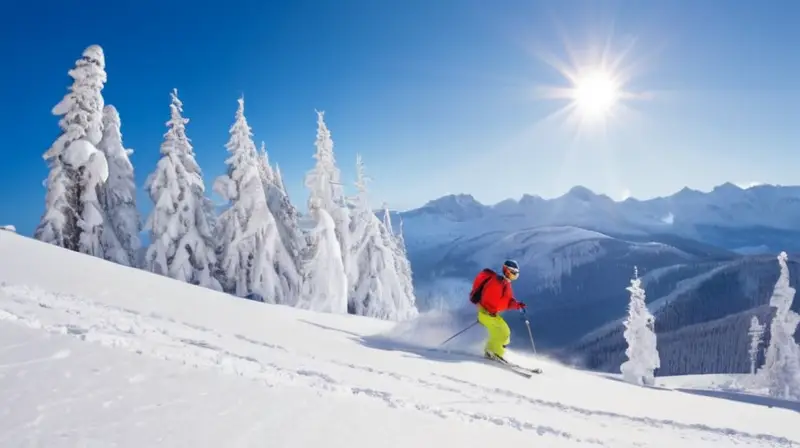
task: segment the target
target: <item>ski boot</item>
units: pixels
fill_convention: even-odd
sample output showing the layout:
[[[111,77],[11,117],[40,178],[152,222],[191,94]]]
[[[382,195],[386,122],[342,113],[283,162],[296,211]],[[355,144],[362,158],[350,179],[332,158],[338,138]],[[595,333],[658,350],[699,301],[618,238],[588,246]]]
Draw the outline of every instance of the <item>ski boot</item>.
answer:
[[[505,359],[500,356],[493,353],[487,350],[484,353],[484,357],[489,360],[496,361],[504,364],[508,364],[508,363]]]

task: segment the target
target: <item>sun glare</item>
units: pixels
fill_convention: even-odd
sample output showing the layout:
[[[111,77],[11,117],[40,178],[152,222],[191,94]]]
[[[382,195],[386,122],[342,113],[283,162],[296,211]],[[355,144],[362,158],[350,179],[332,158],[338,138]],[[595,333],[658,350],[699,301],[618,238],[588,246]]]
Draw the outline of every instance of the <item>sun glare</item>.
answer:
[[[597,71],[589,74],[576,80],[573,90],[573,100],[581,115],[590,119],[604,118],[611,112],[618,99],[619,92],[615,83],[610,75],[602,71]]]
[[[541,59],[556,70],[563,77],[564,85],[540,85],[534,88],[538,99],[560,100],[564,104],[543,120],[559,119],[576,126],[578,135],[589,129],[598,129],[604,134],[612,122],[619,124],[633,117],[634,110],[629,104],[631,100],[649,99],[652,94],[645,92],[634,93],[630,89],[629,83],[632,77],[635,65],[628,65],[626,60],[632,49],[634,40],[630,40],[617,51],[612,51],[608,38],[605,47],[600,48],[596,45],[588,44],[579,53],[575,47],[568,48],[567,54],[568,60],[564,61],[554,55],[540,54]]]

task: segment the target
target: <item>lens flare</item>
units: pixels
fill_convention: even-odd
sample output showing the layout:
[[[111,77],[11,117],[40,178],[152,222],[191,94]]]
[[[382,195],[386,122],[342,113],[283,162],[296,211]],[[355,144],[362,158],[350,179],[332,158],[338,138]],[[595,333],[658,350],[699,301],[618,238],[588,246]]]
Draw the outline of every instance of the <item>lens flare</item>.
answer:
[[[630,87],[635,65],[626,63],[626,58],[633,48],[633,41],[629,41],[627,46],[617,52],[612,52],[608,39],[607,44],[601,51],[594,51],[597,47],[590,44],[585,46],[586,50],[579,54],[574,51],[567,51],[569,63],[553,56],[540,55],[541,59],[557,71],[563,77],[564,85],[540,85],[534,88],[537,99],[556,100],[563,103],[561,107],[546,117],[545,122],[554,119],[563,119],[566,123],[577,127],[578,133],[597,128],[605,131],[612,122],[621,123],[628,118],[634,118],[625,115],[634,112],[630,101],[648,99],[651,95],[645,92],[633,92]]]

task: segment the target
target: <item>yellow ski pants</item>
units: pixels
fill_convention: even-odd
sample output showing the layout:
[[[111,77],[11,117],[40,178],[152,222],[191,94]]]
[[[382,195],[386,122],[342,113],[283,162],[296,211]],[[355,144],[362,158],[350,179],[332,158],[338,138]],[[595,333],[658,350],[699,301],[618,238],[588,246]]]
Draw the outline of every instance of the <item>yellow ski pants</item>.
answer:
[[[503,357],[505,353],[505,346],[510,343],[510,336],[511,332],[509,327],[505,320],[499,315],[492,316],[482,307],[478,305],[478,321],[488,330],[488,339],[485,346],[485,350],[493,353],[498,356]]]

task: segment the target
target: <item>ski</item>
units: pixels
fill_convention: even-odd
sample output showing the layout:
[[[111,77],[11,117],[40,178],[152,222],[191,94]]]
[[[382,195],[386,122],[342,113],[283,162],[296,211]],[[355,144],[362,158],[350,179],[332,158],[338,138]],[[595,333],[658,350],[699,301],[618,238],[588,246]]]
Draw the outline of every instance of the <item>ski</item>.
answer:
[[[513,368],[534,374],[539,374],[543,373],[542,369],[538,368],[530,368],[518,365],[512,364],[509,365]]]
[[[542,370],[539,368],[530,368],[526,367],[503,360],[486,358],[487,357],[483,357],[484,360],[497,365],[505,367],[514,372],[526,377],[531,378],[535,374],[541,374]]]
[[[486,360],[490,363],[500,367],[506,369],[511,372],[521,376],[529,379],[533,377],[533,373],[526,371],[514,368],[513,366],[489,360]]]
[[[501,360],[490,359],[484,356],[466,352],[434,349],[429,348],[427,350],[446,353],[478,360],[486,362],[491,364],[500,366],[526,377],[530,378],[535,374],[541,374],[544,372],[539,368],[531,368],[512,363],[505,360],[501,361]]]
[[[542,369],[538,368],[532,368],[526,367],[516,364],[511,363],[507,363],[508,366],[513,369],[531,374],[539,374],[543,373]]]

